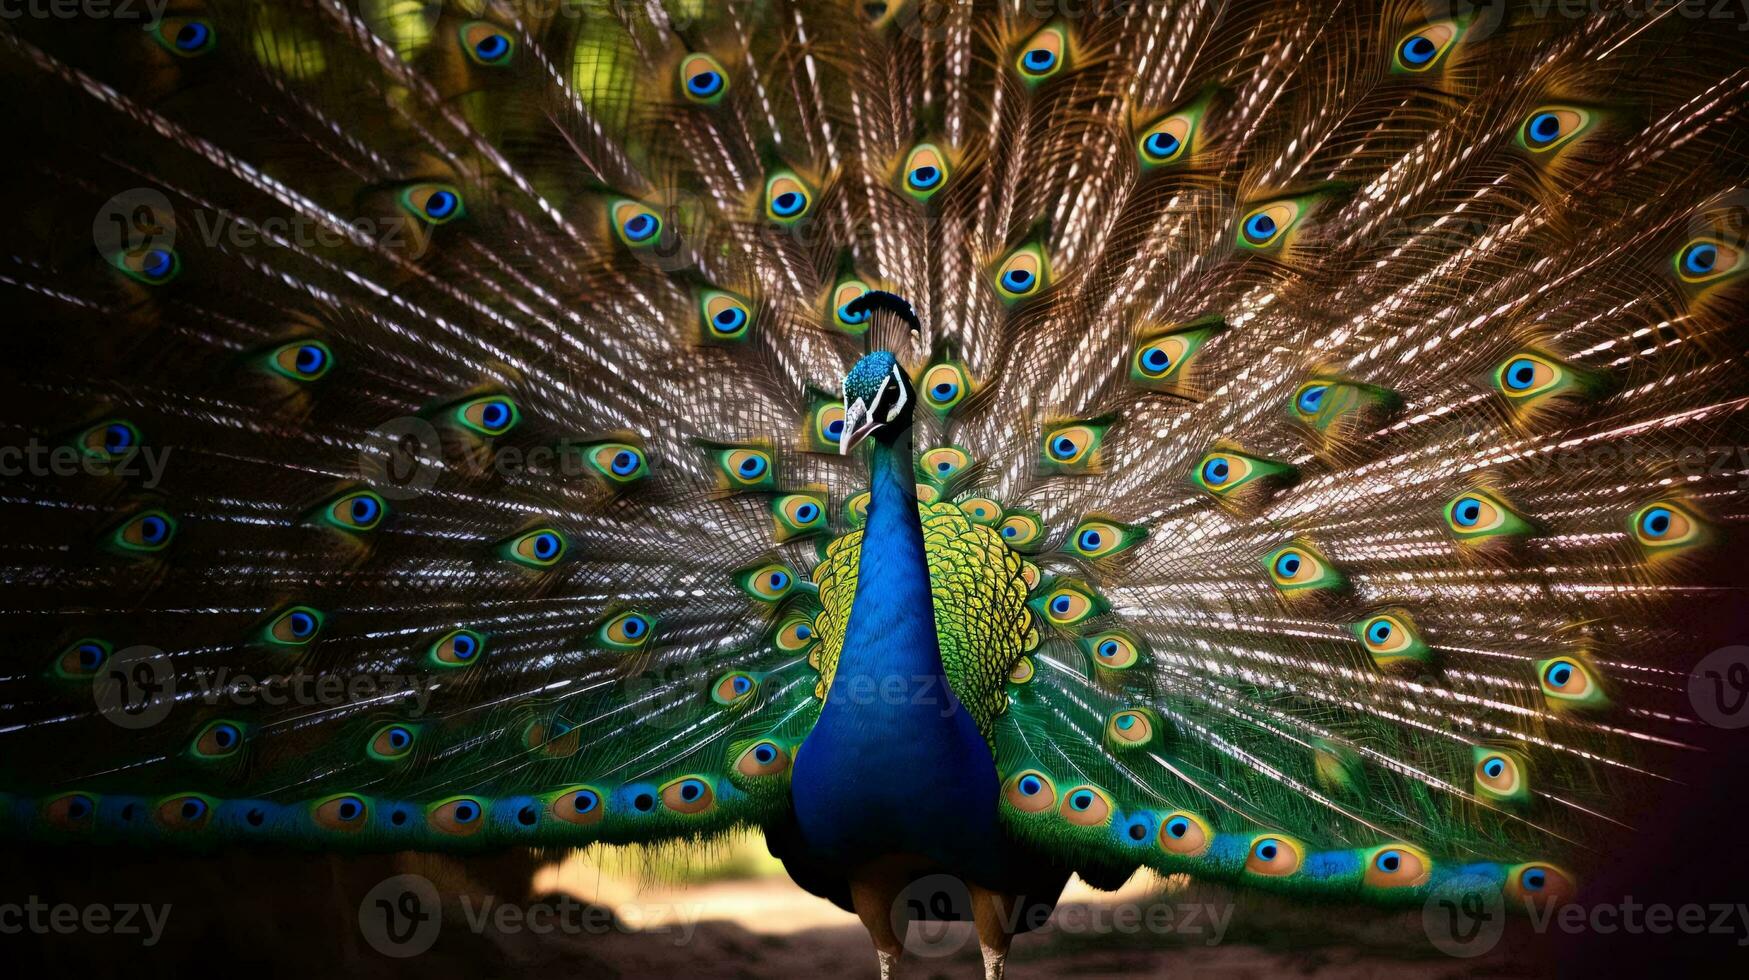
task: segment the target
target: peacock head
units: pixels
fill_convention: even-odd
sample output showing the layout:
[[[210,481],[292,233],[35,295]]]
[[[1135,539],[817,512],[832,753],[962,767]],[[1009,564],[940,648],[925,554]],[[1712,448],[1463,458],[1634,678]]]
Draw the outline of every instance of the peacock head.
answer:
[[[845,416],[840,442],[840,453],[846,454],[868,437],[873,436],[882,442],[890,443],[909,428],[913,422],[914,389],[894,354],[887,351],[878,351],[862,357],[846,376],[843,387]]]

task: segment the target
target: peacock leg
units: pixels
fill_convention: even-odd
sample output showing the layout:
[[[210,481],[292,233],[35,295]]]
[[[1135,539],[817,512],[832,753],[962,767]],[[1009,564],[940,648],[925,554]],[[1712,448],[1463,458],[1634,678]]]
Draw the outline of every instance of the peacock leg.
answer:
[[[852,874],[850,883],[853,907],[868,933],[877,951],[881,980],[891,980],[896,974],[909,922],[898,899],[909,879],[905,867],[898,866],[901,862],[871,862]]]
[[[985,980],[1003,980],[1006,958],[1012,938],[1013,912],[1018,902],[1018,898],[972,885],[970,889],[974,914],[985,970]]]

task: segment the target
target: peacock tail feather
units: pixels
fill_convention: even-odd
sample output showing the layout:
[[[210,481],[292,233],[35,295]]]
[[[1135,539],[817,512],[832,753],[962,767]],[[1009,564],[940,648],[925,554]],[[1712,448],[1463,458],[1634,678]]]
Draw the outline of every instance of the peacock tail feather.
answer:
[[[0,682],[0,817],[14,836],[60,845],[468,850],[688,840],[787,820],[790,764],[823,708],[849,612],[869,482],[859,458],[839,458],[844,372],[892,326],[855,301],[873,290],[905,296],[921,326],[892,345],[916,387],[919,486],[942,663],[996,758],[1002,832],[1098,885],[1146,867],[1316,896],[1415,902],[1459,879],[1558,897],[1601,861],[1698,735],[1684,688],[1710,604],[1730,597],[1715,558],[1749,511],[1742,460],[1711,449],[1745,445],[1745,68],[1738,33],[1696,18],[1552,17],[1546,6],[1248,0],[1217,4],[1102,2],[1043,20],[1016,3],[596,2],[171,1],[160,20],[6,21],[0,51],[26,172],[5,183],[0,275],[12,321],[6,443],[44,450],[0,495],[9,655]]]

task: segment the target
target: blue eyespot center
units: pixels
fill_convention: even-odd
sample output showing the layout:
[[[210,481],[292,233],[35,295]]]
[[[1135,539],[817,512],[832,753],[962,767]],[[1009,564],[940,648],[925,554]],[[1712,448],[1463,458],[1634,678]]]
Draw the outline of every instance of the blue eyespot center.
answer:
[[[818,517],[820,512],[818,506],[810,502],[800,505],[795,512],[795,517],[798,522],[804,524],[810,523]]]
[[[452,812],[456,822],[465,824],[473,822],[480,814],[479,806],[470,801],[462,801],[455,806]]]
[[[111,424],[105,428],[103,445],[106,453],[113,455],[132,447],[134,439],[132,430],[128,426],[120,424]]]
[[[1418,35],[1406,40],[1401,49],[1401,56],[1405,63],[1414,66],[1424,65],[1432,59],[1437,51],[1437,47],[1428,37]]]
[[[162,249],[152,249],[147,252],[141,261],[140,270],[143,275],[150,279],[161,279],[167,277],[174,268],[174,259],[170,252]]]
[[[1012,292],[1023,292],[1031,288],[1036,280],[1036,276],[1032,272],[1025,269],[1015,268],[1004,273],[1001,280],[1004,287]]]
[[[1175,838],[1183,838],[1188,832],[1190,825],[1189,819],[1182,817],[1175,817],[1166,823],[1166,830],[1169,835]]]
[[[1560,661],[1550,666],[1546,674],[1547,681],[1553,686],[1558,687],[1565,685],[1572,679],[1573,669],[1571,665]]]
[[[351,821],[356,819],[362,814],[363,808],[359,800],[350,797],[339,801],[335,811],[342,821]]]
[[[611,468],[614,474],[622,476],[631,474],[638,468],[640,460],[637,454],[629,450],[621,450],[616,453],[611,462]]]
[[[1389,639],[1393,631],[1390,622],[1386,620],[1377,620],[1369,627],[1367,634],[1369,641],[1375,644],[1382,644]]]
[[[1098,531],[1089,529],[1083,532],[1080,537],[1079,542],[1080,546],[1083,550],[1092,551],[1099,549],[1102,542],[1102,535]]]
[[[779,216],[784,217],[792,216],[800,212],[806,203],[806,197],[797,191],[784,191],[771,200],[772,211]]]
[[[499,34],[492,34],[476,43],[475,52],[483,61],[496,61],[506,56],[510,49],[510,42],[506,36]]]
[[[462,660],[471,659],[477,651],[478,644],[475,638],[467,633],[458,633],[451,640],[451,650],[456,658]]]
[[[315,617],[308,612],[298,611],[290,614],[289,619],[290,632],[296,637],[306,637],[314,632],[316,625]]]
[[[624,635],[634,639],[643,635],[647,628],[647,622],[640,616],[634,615],[626,618],[623,622],[621,628]]]
[[[623,230],[627,238],[634,242],[641,242],[647,240],[655,234],[658,228],[658,221],[654,216],[647,213],[640,212],[633,216],[624,223]]]
[[[536,535],[532,543],[532,549],[536,558],[546,560],[556,557],[560,549],[560,544],[558,536],[550,532],[542,532]]]
[[[769,577],[768,582],[769,586],[775,590],[781,589],[785,587],[789,584],[789,576],[785,573],[781,571],[773,571]]]
[[[843,322],[849,324],[859,324],[867,321],[871,315],[870,310],[866,308],[856,311],[852,311],[850,302],[837,307],[836,316]]]
[[[1120,730],[1127,731],[1133,728],[1136,723],[1136,718],[1132,715],[1126,714],[1119,716],[1115,723],[1116,727]]]
[[[1082,790],[1071,795],[1069,802],[1071,808],[1078,811],[1084,811],[1090,808],[1094,801],[1094,796],[1090,791]]]
[[[689,92],[696,96],[707,97],[714,94],[723,87],[723,77],[717,72],[710,70],[705,70],[693,75],[687,79],[686,85]]]
[[[1267,212],[1252,215],[1245,223],[1244,230],[1247,238],[1257,242],[1265,241],[1274,235],[1278,227],[1276,221]]]
[[[754,759],[761,764],[769,764],[775,760],[776,756],[776,751],[774,747],[769,744],[761,744],[754,749]]]
[[[1509,364],[1504,374],[1508,387],[1520,391],[1530,388],[1535,379],[1536,371],[1536,363],[1527,358],[1519,358]]]
[[[735,332],[746,322],[747,316],[746,312],[738,307],[728,307],[718,312],[712,319],[713,325],[718,332],[727,334]]]
[[[480,416],[481,425],[490,430],[496,430],[501,429],[508,425],[511,415],[509,405],[501,401],[490,401],[483,406]]]
[[[1043,788],[1043,783],[1037,776],[1026,775],[1018,783],[1018,788],[1021,794],[1027,796],[1037,795]]]
[[[958,385],[951,382],[940,382],[932,387],[931,392],[937,401],[946,401],[952,398],[958,392]]]
[[[1165,371],[1171,364],[1170,356],[1160,347],[1150,347],[1143,352],[1141,359],[1142,368],[1150,372],[1157,373]]]
[[[1497,758],[1492,758],[1485,763],[1483,768],[1484,774],[1491,778],[1498,778],[1504,773],[1505,765],[1504,760]]]
[[[1704,274],[1713,270],[1717,264],[1718,252],[1717,246],[1709,242],[1701,242],[1692,246],[1683,254],[1683,270],[1692,274]]]
[[[368,496],[360,496],[353,499],[350,503],[350,512],[352,519],[361,524],[368,523],[374,519],[379,512],[380,508],[376,500]]]
[[[1027,51],[1023,57],[1023,64],[1026,69],[1035,74],[1039,74],[1048,71],[1056,64],[1057,56],[1054,52],[1043,48],[1035,48]]]
[[[104,658],[104,651],[99,645],[86,643],[78,647],[78,659],[81,667],[88,670],[94,669],[101,664]]]
[[[576,793],[573,798],[573,805],[578,813],[588,813],[595,809],[599,802],[598,795],[591,791],[585,790]]]
[[[1297,400],[1297,406],[1302,413],[1309,414],[1314,414],[1318,411],[1328,389],[1327,385],[1312,385],[1302,391]]]
[[[207,804],[198,798],[190,797],[183,801],[181,809],[181,816],[187,820],[198,820],[207,812]]]
[[[1662,537],[1670,531],[1673,521],[1673,513],[1667,508],[1659,506],[1647,510],[1641,518],[1641,529],[1649,537]]]
[[[1289,551],[1283,554],[1276,560],[1276,569],[1279,575],[1285,578],[1291,578],[1296,575],[1302,566],[1302,557],[1296,552]]]
[[[1011,538],[1019,536],[1019,530],[1012,526],[1004,526],[1001,531],[1002,536],[1006,538]]]
[[[834,419],[826,425],[825,430],[828,436],[834,440],[839,439],[843,431],[844,423],[842,419]]]
[[[312,345],[304,345],[297,350],[293,368],[300,374],[308,376],[316,374],[322,369],[327,359],[327,354],[322,348]]]
[[[1228,479],[1232,468],[1226,459],[1216,458],[1205,462],[1203,469],[1203,476],[1206,482],[1216,485],[1224,484]]]
[[[813,634],[810,626],[805,624],[798,624],[795,629],[795,634],[799,640],[806,640],[812,637]]]
[[[1388,873],[1397,871],[1402,863],[1402,855],[1396,850],[1387,850],[1379,854],[1375,860],[1375,864],[1378,869]]]
[[[1546,144],[1556,138],[1560,132],[1560,121],[1554,113],[1544,112],[1536,115],[1531,121],[1529,127],[1529,133],[1533,141]]]
[[[763,458],[758,456],[749,456],[741,461],[738,467],[739,472],[743,477],[752,478],[760,476],[766,468],[766,464]]]
[[[1167,132],[1155,132],[1146,139],[1144,146],[1149,155],[1157,159],[1162,159],[1172,156],[1180,148],[1181,140],[1176,136]]]
[[[1266,861],[1270,861],[1274,860],[1279,852],[1279,846],[1275,840],[1265,840],[1258,845],[1256,853],[1262,859]]]
[[[222,724],[215,727],[213,731],[213,737],[216,744],[221,748],[228,748],[236,744],[240,737],[238,730],[234,726],[227,724]]]
[[[1454,519],[1461,525],[1468,527],[1474,526],[1478,522],[1481,512],[1481,502],[1474,498],[1465,498],[1456,505],[1453,510]]]
[[[435,220],[440,220],[450,217],[458,209],[460,202],[459,196],[449,190],[436,190],[426,200],[424,208],[426,215]]]
[[[174,39],[175,46],[182,51],[197,51],[206,44],[211,34],[211,28],[203,22],[197,21],[190,21],[182,26],[178,31]]]
[[[162,543],[168,536],[168,523],[161,517],[154,515],[148,515],[142,519],[139,526],[141,538],[144,543],[153,545]]]
[[[695,780],[686,780],[679,788],[679,794],[683,801],[690,802],[697,800],[703,795],[704,789],[703,785]]]
[[[736,694],[744,694],[752,689],[752,683],[749,678],[742,676],[736,676],[732,682],[732,688]]]
[[[939,168],[929,165],[925,165],[913,169],[908,176],[908,180],[912,187],[919,189],[927,189],[937,184],[942,177]]]
[[[1116,640],[1110,639],[1106,639],[1098,648],[1099,655],[1105,658],[1109,659],[1117,656],[1120,651],[1120,646]]]
[[[1546,886],[1546,874],[1542,869],[1532,868],[1525,871],[1521,876],[1521,883],[1524,888],[1531,891],[1540,891]]]
[[[1076,442],[1067,436],[1060,435],[1052,440],[1051,447],[1053,454],[1060,459],[1070,459],[1076,454]]]
[[[1060,595],[1052,601],[1051,606],[1052,611],[1061,615],[1065,615],[1070,612],[1072,605],[1070,598],[1065,595]]]

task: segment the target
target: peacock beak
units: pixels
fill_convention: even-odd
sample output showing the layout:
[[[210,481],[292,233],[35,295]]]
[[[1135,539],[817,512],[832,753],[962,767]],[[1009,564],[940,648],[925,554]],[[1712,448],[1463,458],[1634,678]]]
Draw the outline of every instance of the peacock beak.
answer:
[[[840,438],[840,454],[846,455],[878,428],[879,422],[871,417],[868,407],[861,401],[847,401],[845,405],[845,416],[843,429]]]

